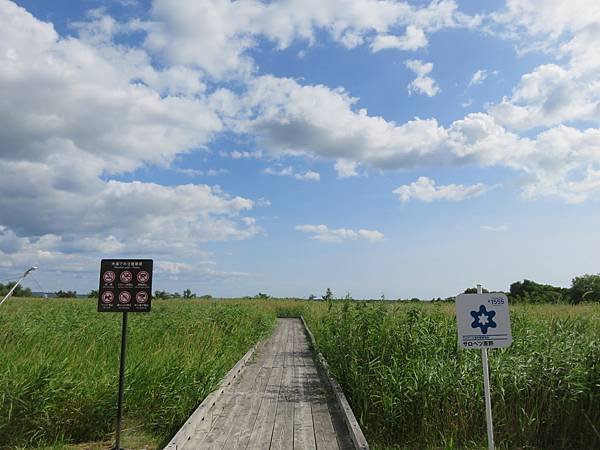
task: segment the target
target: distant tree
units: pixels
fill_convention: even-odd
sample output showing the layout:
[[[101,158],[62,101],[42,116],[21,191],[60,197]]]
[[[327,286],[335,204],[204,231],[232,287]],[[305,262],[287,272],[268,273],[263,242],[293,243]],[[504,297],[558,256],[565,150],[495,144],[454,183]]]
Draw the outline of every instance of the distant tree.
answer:
[[[260,299],[265,300],[270,298],[270,296],[269,295],[265,293],[259,292],[255,297],[256,299]]]
[[[583,301],[587,301],[600,302],[600,274],[586,274],[581,276],[576,277],[573,279],[569,294],[569,300],[573,303],[577,304]]]
[[[322,299],[326,301],[331,301],[333,298],[333,293],[330,288],[327,288],[326,291],[325,295],[322,296]]]
[[[541,284],[527,279],[510,284],[509,301],[513,303],[557,303],[566,299],[569,293],[568,289],[545,284]]]
[[[18,285],[13,292],[12,297],[32,297],[32,293],[31,289],[22,287],[21,285]],[[0,282],[0,296],[4,297],[17,282],[10,282],[5,285]]]
[[[58,298],[75,298],[78,296],[77,295],[76,291],[70,291],[72,290],[66,291],[64,291],[60,290],[55,292],[55,296]]]
[[[98,290],[92,290],[88,293],[87,297],[90,298],[97,298],[98,296]]]
[[[315,300],[316,298],[317,297],[313,294],[310,294],[308,298],[308,300]]]
[[[156,290],[154,294],[154,298],[163,300],[164,299],[170,299],[171,297],[171,296],[168,292],[164,291]]]
[[[353,300],[353,298],[350,292],[347,292],[344,296],[343,300]]]
[[[188,299],[195,298],[196,296],[195,292],[194,294],[190,289],[185,289],[183,292],[183,298]]]
[[[203,295],[197,298],[205,300],[209,300],[213,298],[212,295],[204,294],[206,295]]]
[[[181,298],[181,295],[177,292],[175,292],[169,295],[171,296],[169,297],[174,298]]]

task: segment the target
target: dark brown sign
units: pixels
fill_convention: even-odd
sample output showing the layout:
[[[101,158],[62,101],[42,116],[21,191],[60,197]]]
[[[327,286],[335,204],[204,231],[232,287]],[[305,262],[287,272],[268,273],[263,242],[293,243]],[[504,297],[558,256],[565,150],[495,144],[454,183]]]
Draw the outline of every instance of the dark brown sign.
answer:
[[[150,312],[152,293],[152,280],[153,260],[149,259],[103,259],[101,263],[98,306],[98,312]]]

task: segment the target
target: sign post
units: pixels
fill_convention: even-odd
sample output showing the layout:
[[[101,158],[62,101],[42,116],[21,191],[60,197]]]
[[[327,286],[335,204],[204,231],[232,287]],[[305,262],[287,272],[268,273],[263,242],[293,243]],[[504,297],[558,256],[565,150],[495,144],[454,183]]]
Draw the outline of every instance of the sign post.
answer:
[[[477,294],[461,294],[456,297],[456,308],[458,331],[458,343],[460,347],[469,349],[480,348],[482,357],[488,446],[488,450],[495,450],[494,442],[489,373],[488,348],[505,348],[511,345],[512,341],[508,304],[508,300],[505,294],[499,293],[483,294],[481,285],[477,284]]]
[[[153,259],[102,259],[101,264],[100,277],[98,295],[98,312],[122,312],[121,349],[120,355],[119,382],[115,444],[115,450],[120,450],[123,409],[127,339],[128,312],[149,312],[151,303]]]

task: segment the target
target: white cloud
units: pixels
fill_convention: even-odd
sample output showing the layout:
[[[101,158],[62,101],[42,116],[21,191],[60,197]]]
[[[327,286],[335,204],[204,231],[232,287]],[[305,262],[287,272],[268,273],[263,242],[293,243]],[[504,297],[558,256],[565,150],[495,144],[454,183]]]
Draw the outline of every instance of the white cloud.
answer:
[[[290,79],[265,76],[252,80],[249,91],[239,100],[248,112],[237,120],[236,131],[254,134],[261,147],[273,154],[281,155],[312,154],[331,159],[364,162],[373,166],[388,169],[411,167],[429,161],[440,161],[451,155],[441,153],[440,144],[447,140],[447,132],[433,119],[424,120],[418,119],[399,125],[387,121],[381,117],[369,116],[366,110],[361,109],[355,112],[352,108],[357,99],[351,97],[341,88],[333,90],[321,85],[313,86],[303,86]]]
[[[235,129],[239,132],[253,134],[264,151],[274,156],[303,155],[333,160],[339,176],[352,174],[356,165],[360,164],[386,170],[462,165],[507,167],[522,174],[523,196],[529,198],[550,195],[567,198],[558,191],[569,190],[571,185],[565,183],[581,180],[581,173],[589,168],[599,169],[600,158],[596,149],[600,148],[600,130],[593,128],[583,131],[570,127],[558,126],[529,137],[522,137],[501,125],[494,115],[483,113],[472,113],[444,128],[434,119],[415,119],[402,124],[387,121],[381,117],[369,116],[366,110],[353,108],[357,101],[341,88],[331,89],[324,86],[303,86],[290,79],[263,76],[253,80],[247,93],[238,100],[245,114],[237,118]],[[577,189],[583,189],[591,184],[587,183]]]
[[[422,30],[411,25],[407,27],[405,35],[401,36],[391,35],[385,34],[377,35],[370,45],[373,52],[377,52],[384,49],[390,49],[390,48],[408,51],[413,51],[428,46],[428,41],[426,35]]]
[[[413,6],[404,1],[356,0],[288,0],[276,2],[265,2],[257,0],[154,0],[152,6],[152,20],[147,22],[133,22],[130,27],[147,32],[145,46],[151,51],[159,53],[173,65],[190,65],[201,68],[214,77],[247,76],[253,72],[254,64],[247,51],[257,45],[258,39],[265,38],[273,42],[282,50],[296,41],[314,42],[318,32],[326,32],[337,42],[349,49],[369,42],[373,51],[391,47],[412,51],[427,45],[426,33],[432,33],[444,28],[478,26],[481,20],[478,16],[469,16],[459,11],[455,0],[433,1],[425,7]],[[404,33],[396,34],[398,29],[404,29]]]
[[[503,232],[508,230],[508,226],[506,225],[484,225],[480,227],[482,231],[497,232]]]
[[[391,191],[399,197],[400,202],[405,203],[414,199],[429,202],[441,200],[455,201],[459,201],[478,196],[488,191],[490,188],[480,183],[469,186],[459,184],[455,184],[436,186],[435,181],[427,177],[422,176],[416,181],[407,185],[403,185]]]
[[[518,86],[514,90],[512,96],[491,107],[490,112],[496,119],[501,124],[517,130],[525,130],[542,126],[546,127],[578,120],[586,120],[600,122],[600,87],[595,75],[567,69],[554,64],[546,64],[536,68],[533,72],[523,75]]]
[[[325,225],[297,225],[294,229],[312,235],[311,238],[317,240],[325,242],[341,242],[347,240],[365,239],[371,242],[375,242],[383,240],[384,236],[381,232],[374,230],[369,230],[363,229],[355,230],[343,228],[335,229],[331,229]]]
[[[468,84],[469,87],[475,85],[483,83],[490,75],[496,75],[499,73],[496,71],[489,71],[486,69],[478,69],[473,75],[469,83]]]
[[[279,169],[271,167],[268,167],[263,170],[264,174],[279,176],[285,176],[294,178],[298,180],[305,181],[320,181],[320,174],[314,171],[310,170],[303,173],[299,172],[296,172],[294,168],[290,166],[287,166]]]
[[[224,156],[229,156],[234,159],[260,159],[264,157],[263,152],[259,151],[241,151],[235,150],[229,153],[230,154],[225,153]]]
[[[88,264],[94,260],[89,255],[140,252],[167,255],[173,252],[179,255],[202,254],[199,245],[210,240],[245,239],[260,233],[258,225],[244,222],[242,215],[253,207],[252,200],[230,195],[218,188],[200,184],[165,186],[152,183],[113,181],[110,177],[151,165],[169,165],[179,154],[200,149],[224,126],[203,95],[200,84],[181,82],[180,73],[200,81],[198,75],[184,69],[166,68],[162,71],[154,70],[145,52],[111,44],[114,24],[99,13],[91,17],[97,24],[77,27],[82,37],[60,38],[51,24],[40,21],[12,2],[0,0],[0,122],[0,208],[11,213],[3,215],[0,223],[9,242],[2,259],[16,265],[26,258],[52,262],[54,266]]]
[[[334,168],[337,174],[337,177],[341,179],[346,178],[358,176],[358,172],[357,171],[358,163],[354,161],[344,160],[346,159],[340,159],[335,162]]]
[[[600,68],[600,55],[594,50],[600,46],[600,3],[583,0],[576,0],[567,3],[556,0],[509,0],[505,10],[492,16],[499,26],[497,32],[519,42],[526,42],[529,49],[542,49],[562,63],[547,63],[522,76],[520,82],[511,95],[489,110],[502,125],[518,130],[528,130],[539,127],[547,127],[579,121],[589,121],[597,125],[600,121],[600,86],[597,75]]]
[[[441,90],[433,78],[429,77],[428,74],[433,70],[433,63],[425,63],[419,60],[407,60],[405,63],[408,68],[414,72],[417,76],[408,86],[409,95],[415,92],[426,95],[430,97],[437,95]]]

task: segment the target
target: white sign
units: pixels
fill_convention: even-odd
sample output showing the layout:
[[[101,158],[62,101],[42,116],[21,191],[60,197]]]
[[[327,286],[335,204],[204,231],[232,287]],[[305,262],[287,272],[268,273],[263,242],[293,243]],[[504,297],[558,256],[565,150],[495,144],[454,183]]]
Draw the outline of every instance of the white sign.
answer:
[[[494,348],[505,348],[510,346],[512,342],[508,301],[506,295],[501,293],[488,293],[486,294],[461,294],[456,297],[456,310],[458,330],[458,342],[460,347],[473,349]]]

